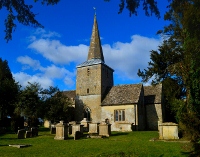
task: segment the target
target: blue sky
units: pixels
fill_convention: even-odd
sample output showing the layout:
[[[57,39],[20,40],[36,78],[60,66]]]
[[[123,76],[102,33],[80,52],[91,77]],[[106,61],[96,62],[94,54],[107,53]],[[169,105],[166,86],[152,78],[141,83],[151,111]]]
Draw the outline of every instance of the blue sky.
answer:
[[[76,83],[76,66],[82,62],[86,61],[92,30],[94,15],[94,11],[93,7],[96,7],[98,25],[100,33],[105,62],[109,66],[115,70],[114,75],[114,85],[140,83],[141,79],[137,75],[137,70],[146,68],[150,59],[150,51],[155,50],[163,42],[160,36],[156,35],[156,32],[164,27],[167,23],[163,20],[163,16],[166,9],[167,2],[158,3],[161,13],[161,18],[158,20],[155,16],[147,17],[144,15],[144,11],[140,8],[138,12],[138,16],[134,16],[130,17],[128,11],[124,10],[122,14],[118,14],[119,7],[118,5],[120,1],[111,0],[110,2],[104,2],[104,0],[61,0],[61,2],[54,6],[43,6],[38,3],[34,3],[33,11],[39,14],[35,17],[44,27],[44,29],[24,26],[17,23],[16,31],[13,34],[13,39],[7,43],[4,39],[4,20],[6,16],[6,11],[1,9],[0,18],[0,56],[3,60],[7,60],[11,71],[15,80],[25,87],[28,82],[39,82],[43,88],[47,88],[50,86],[56,86],[61,90],[71,90],[75,89]]]

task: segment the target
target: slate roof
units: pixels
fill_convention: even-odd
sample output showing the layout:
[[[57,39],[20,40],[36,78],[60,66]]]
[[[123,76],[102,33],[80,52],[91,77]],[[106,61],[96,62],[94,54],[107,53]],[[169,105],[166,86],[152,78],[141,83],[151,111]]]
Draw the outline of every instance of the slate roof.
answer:
[[[155,86],[144,86],[144,103],[147,104],[158,104],[162,102],[162,84],[159,84]]]
[[[100,59],[92,59],[88,60],[78,65],[77,67],[81,67],[93,65],[98,64],[103,64],[104,62]]]
[[[134,104],[138,103],[140,94],[141,93],[142,85],[143,84],[128,84],[130,85],[125,85],[113,86],[108,93],[102,102],[101,106],[117,105],[130,104]]]
[[[75,99],[76,95],[76,90],[73,90],[69,91],[63,91],[63,94],[67,96],[67,97],[71,99],[71,98]]]

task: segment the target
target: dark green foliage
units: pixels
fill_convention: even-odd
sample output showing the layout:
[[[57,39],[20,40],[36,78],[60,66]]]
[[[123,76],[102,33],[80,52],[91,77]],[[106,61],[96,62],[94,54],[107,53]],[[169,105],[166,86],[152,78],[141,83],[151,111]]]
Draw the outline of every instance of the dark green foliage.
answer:
[[[122,13],[125,7],[129,12],[130,17],[132,15],[137,15],[137,10],[139,7],[142,2],[143,8],[143,9],[145,12],[146,16],[151,16],[149,15],[155,14],[156,17],[160,18],[160,14],[159,10],[157,6],[157,1],[155,0],[120,0],[119,8],[119,12],[117,13]],[[103,0],[106,1],[111,1],[109,0]]]
[[[71,104],[68,98],[56,87],[49,87],[49,89],[42,89],[38,83],[29,83],[26,87],[26,88],[22,90],[19,96],[18,102],[16,105],[15,111],[16,115],[18,115],[22,114],[28,119],[27,121],[30,127],[31,126],[37,126],[38,124],[38,118],[46,118],[46,119],[55,121],[58,120],[63,120],[68,121],[69,118],[72,117],[71,112],[72,114],[71,108],[70,110]]]
[[[12,39],[12,35],[13,31],[15,31],[17,24],[16,26],[16,21],[26,26],[40,27],[44,27],[36,20],[36,14],[31,11],[31,10],[33,7],[32,5],[28,5],[24,0],[1,0],[0,3],[0,9],[4,8],[6,9],[8,13],[4,23],[5,25],[5,39],[7,42]],[[56,4],[61,0],[34,0],[34,2],[42,1],[41,2],[41,4],[45,5],[52,5]]]
[[[5,117],[9,115],[12,116],[13,114],[15,101],[17,100],[18,92],[19,92],[19,88],[20,86],[15,81],[12,76],[12,74],[9,68],[8,63],[6,60],[4,62],[0,57],[0,111],[1,115],[0,119]]]
[[[180,125],[181,130],[188,136],[193,140],[199,141],[198,140],[200,137],[200,72],[200,34],[199,30],[200,22],[200,9],[199,11],[200,5],[199,0],[173,0],[169,6],[169,11],[165,15],[165,20],[169,20],[170,24],[158,33],[163,33],[167,38],[159,48],[159,52],[155,51],[151,51],[151,61],[148,68],[143,71],[139,70],[138,75],[142,77],[143,81],[148,81],[150,78],[155,77],[152,83],[163,82],[165,89],[164,88],[165,99],[171,104],[170,106],[171,110],[175,113],[175,116]],[[171,84],[172,87],[168,86]],[[172,91],[175,90],[176,92]]]
[[[12,39],[12,34],[14,30],[15,32],[16,26],[17,28],[16,21],[26,26],[40,27],[44,27],[41,23],[36,20],[36,14],[32,11],[33,5],[27,4],[29,3],[23,0],[1,0],[0,3],[0,11],[3,7],[4,8],[6,9],[8,13],[4,23],[5,25],[5,39],[7,42]],[[155,0],[121,0],[120,4],[119,5],[119,12],[120,14],[124,10],[124,6],[130,12],[130,16],[133,15],[137,15],[137,10],[142,2],[144,12],[148,16],[155,14],[159,19],[160,15],[159,10],[157,7],[157,1]],[[33,2],[41,2],[42,5],[53,5],[57,4],[60,0],[33,0]],[[109,0],[103,0],[106,1],[111,1]]]
[[[68,97],[67,97],[57,88],[50,87],[49,90],[45,90],[43,91],[43,95],[47,95],[46,96],[44,99],[43,109],[45,109],[44,113],[44,118],[49,119],[47,120],[52,120],[53,122],[61,120],[64,120],[65,122],[70,121],[71,118],[69,117],[73,117],[73,110],[69,107],[71,107],[71,104]]]

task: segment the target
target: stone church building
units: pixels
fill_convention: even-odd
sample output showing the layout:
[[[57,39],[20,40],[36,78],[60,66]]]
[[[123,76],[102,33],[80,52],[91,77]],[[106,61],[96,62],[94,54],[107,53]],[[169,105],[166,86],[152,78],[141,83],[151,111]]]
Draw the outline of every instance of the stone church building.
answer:
[[[144,130],[158,130],[158,124],[163,122],[163,116],[162,89],[162,85],[160,84],[156,86],[144,86],[141,84],[128,84],[124,85],[114,86],[114,80],[113,76],[114,70],[105,63],[104,57],[102,49],[98,27],[97,22],[96,16],[95,14],[90,45],[88,53],[87,60],[77,66],[76,86],[76,90],[72,91],[64,91],[65,95],[69,97],[72,102],[75,109],[75,115],[74,120],[79,122],[84,119],[91,123],[101,123],[102,121],[111,123],[111,131],[121,131]]]

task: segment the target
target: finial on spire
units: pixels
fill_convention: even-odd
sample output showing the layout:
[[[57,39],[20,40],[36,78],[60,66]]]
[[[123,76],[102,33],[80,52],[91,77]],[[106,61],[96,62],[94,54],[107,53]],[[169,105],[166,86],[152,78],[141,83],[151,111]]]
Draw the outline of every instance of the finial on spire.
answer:
[[[95,12],[95,17],[96,15],[96,8],[94,6],[93,8]]]

